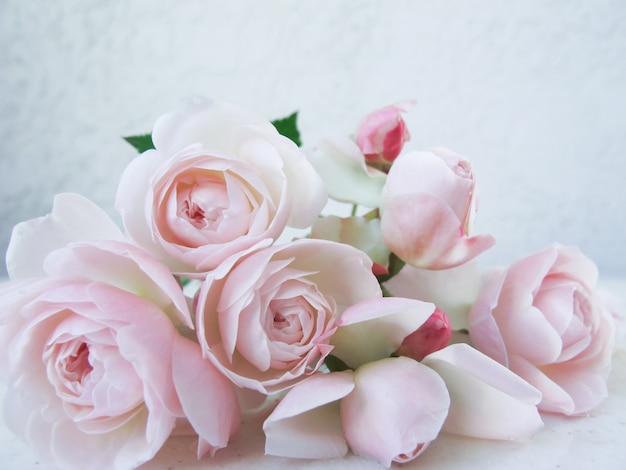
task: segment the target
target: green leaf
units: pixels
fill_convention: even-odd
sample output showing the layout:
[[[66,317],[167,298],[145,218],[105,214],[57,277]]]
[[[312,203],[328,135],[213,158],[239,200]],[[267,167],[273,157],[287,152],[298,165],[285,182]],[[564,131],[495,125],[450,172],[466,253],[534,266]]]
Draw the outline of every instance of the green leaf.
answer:
[[[380,284],[389,280],[393,277],[400,272],[401,269],[405,266],[405,262],[399,258],[393,251],[390,255],[389,259],[388,274],[376,276]]]
[[[325,358],[324,362],[328,369],[332,372],[342,371],[351,369],[345,362],[333,355],[329,355]]]
[[[298,113],[297,111],[289,116],[281,119],[273,120],[272,123],[280,134],[288,138],[294,142],[298,146],[302,145],[300,138],[300,133],[297,126],[297,117]]]
[[[140,153],[142,153],[147,150],[153,149],[155,148],[153,143],[151,134],[145,134],[143,135],[127,136],[123,138]]]

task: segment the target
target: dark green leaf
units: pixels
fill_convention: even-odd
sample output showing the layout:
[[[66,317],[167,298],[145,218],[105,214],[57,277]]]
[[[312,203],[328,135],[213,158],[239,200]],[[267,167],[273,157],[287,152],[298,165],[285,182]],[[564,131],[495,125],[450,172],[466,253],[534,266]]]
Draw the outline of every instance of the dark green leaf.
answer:
[[[123,138],[140,153],[142,153],[147,150],[153,149],[155,148],[152,139],[151,134],[143,134],[145,135],[128,136]]]
[[[294,142],[298,146],[302,145],[300,138],[300,133],[297,126],[297,117],[298,113],[297,111],[290,115],[290,116],[272,121],[272,123],[276,128],[280,134],[288,138]]]
[[[331,372],[335,372],[342,371],[350,369],[348,365],[340,359],[332,355],[327,355],[324,361],[325,364]]]

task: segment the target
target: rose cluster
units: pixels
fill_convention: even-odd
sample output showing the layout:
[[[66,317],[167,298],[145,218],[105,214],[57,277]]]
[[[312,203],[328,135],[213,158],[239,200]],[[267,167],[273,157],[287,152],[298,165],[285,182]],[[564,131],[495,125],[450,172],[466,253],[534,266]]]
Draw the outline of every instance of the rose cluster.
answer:
[[[124,226],[121,230],[100,207],[78,194],[58,194],[49,215],[17,224],[5,257],[10,281],[0,286],[0,369],[7,386],[4,408],[7,425],[33,446],[42,458],[62,468],[134,468],[153,458],[178,423],[187,421],[198,437],[197,458],[223,449],[239,427],[242,413],[263,413],[266,454],[298,458],[338,458],[350,451],[389,466],[417,458],[442,431],[477,438],[527,440],[542,426],[541,411],[581,416],[605,398],[614,331],[613,320],[596,291],[597,269],[578,249],[555,244],[506,268],[480,272],[472,260],[496,242],[490,235],[472,233],[477,206],[476,178],[469,158],[447,149],[405,150],[410,134],[402,115],[415,105],[407,100],[366,115],[353,137],[326,139],[312,147],[299,147],[292,131],[238,106],[198,98],[156,120],[148,147],[126,167],[119,183],[115,204]],[[351,216],[326,214],[327,197],[352,205]],[[284,241],[290,227],[308,230],[305,238]]]

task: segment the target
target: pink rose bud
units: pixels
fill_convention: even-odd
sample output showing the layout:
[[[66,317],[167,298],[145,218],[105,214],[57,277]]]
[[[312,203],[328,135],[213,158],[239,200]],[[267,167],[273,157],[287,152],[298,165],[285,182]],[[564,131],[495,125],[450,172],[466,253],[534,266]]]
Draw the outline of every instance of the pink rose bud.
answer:
[[[396,352],[399,356],[406,356],[414,359],[420,361],[426,356],[447,346],[451,336],[451,326],[447,315],[437,307],[429,318],[415,331],[406,337]]]
[[[360,124],[356,134],[356,142],[368,162],[390,165],[402,150],[404,143],[410,139],[410,134],[400,113],[409,111],[415,105],[415,101],[405,101],[388,106],[375,111],[366,116]]]

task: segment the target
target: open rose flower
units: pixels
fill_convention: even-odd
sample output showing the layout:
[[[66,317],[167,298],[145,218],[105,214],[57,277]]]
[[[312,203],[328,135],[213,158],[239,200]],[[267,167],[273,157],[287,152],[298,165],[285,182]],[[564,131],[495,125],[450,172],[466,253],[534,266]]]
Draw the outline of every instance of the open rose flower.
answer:
[[[359,125],[355,138],[357,144],[370,164],[379,165],[383,168],[388,168],[400,153],[406,141],[410,140],[410,133],[402,117],[402,113],[411,110],[415,105],[415,101],[403,101],[377,110],[367,115]]]
[[[496,241],[489,235],[471,236],[476,208],[476,192],[474,176],[471,164],[468,159],[447,149],[433,149],[429,151],[404,153],[395,160],[388,174],[382,197],[381,229],[384,242],[400,259],[415,267],[429,269],[446,269],[465,263],[492,246]]]
[[[196,322],[199,340],[205,354],[237,385],[264,393],[270,393],[289,387],[316,371],[332,349],[330,338],[335,331],[341,313],[347,307],[363,300],[382,296],[380,288],[371,270],[372,263],[366,254],[348,245],[322,240],[303,239],[290,243],[257,250],[240,257],[233,257],[208,274],[200,289],[197,299]]]
[[[326,194],[320,178],[294,143],[277,132],[270,122],[251,112],[228,104],[196,99],[180,112],[163,115],[156,123],[151,135],[156,149],[146,151],[130,163],[122,176],[118,190],[116,206],[121,213],[125,228],[132,239],[168,265],[173,272],[199,278],[231,255],[247,249],[263,240],[271,242],[279,237],[286,225],[304,229],[313,222],[326,201]]]
[[[614,336],[614,322],[594,289],[598,274],[596,266],[576,248],[554,244],[543,250],[516,262],[507,270],[493,271],[487,278],[481,294],[470,312],[469,329],[472,342],[477,348],[518,374],[542,392],[543,397],[539,407],[544,411],[575,415],[583,414],[594,408],[607,395],[606,380],[610,366]]]
[[[133,468],[152,458],[166,440],[178,419],[187,416],[199,435],[199,455],[225,446],[239,424],[239,409],[234,391],[227,379],[202,357],[199,345],[178,333],[193,327],[186,300],[177,282],[165,266],[136,246],[116,240],[97,240],[64,244],[68,240],[78,240],[87,234],[89,238],[118,234],[93,203],[75,194],[56,199],[53,215],[25,222],[15,232],[7,256],[15,266],[13,280],[0,287],[0,368],[9,385],[4,406],[7,425],[33,445],[40,455],[48,461],[63,468],[92,469],[110,468],[123,469]],[[36,234],[48,242],[38,247]],[[77,220],[89,226],[90,230],[80,229]],[[98,222],[105,230],[97,232]]]

